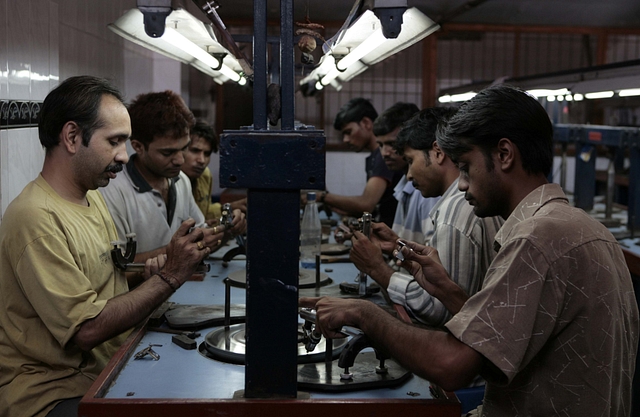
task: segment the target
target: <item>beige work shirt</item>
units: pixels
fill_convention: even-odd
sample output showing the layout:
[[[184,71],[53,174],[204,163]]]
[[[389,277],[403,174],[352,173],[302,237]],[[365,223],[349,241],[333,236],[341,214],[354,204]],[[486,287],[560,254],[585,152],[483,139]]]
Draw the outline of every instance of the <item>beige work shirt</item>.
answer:
[[[499,250],[487,273],[482,290],[470,299],[446,326],[456,338],[476,350],[501,370],[501,377],[483,375],[487,380],[483,416],[628,416],[630,412],[631,388],[638,342],[638,310],[629,272],[617,241],[605,227],[581,210],[570,206],[560,187],[555,184],[546,184],[531,192],[512,213],[495,237]]]

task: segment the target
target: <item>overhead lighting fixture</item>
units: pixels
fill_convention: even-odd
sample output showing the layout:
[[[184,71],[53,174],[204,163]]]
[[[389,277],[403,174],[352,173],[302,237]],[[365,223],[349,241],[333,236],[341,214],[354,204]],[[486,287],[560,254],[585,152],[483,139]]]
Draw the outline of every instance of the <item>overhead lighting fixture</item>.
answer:
[[[621,90],[617,93],[620,97],[639,96],[640,94],[640,88],[636,88],[634,89],[629,89]]]
[[[591,99],[598,99],[609,98],[613,97],[614,93],[613,91],[603,91],[599,92],[586,93],[584,98]]]
[[[582,101],[584,98],[583,94],[578,93],[573,95],[573,100],[576,101]]]
[[[359,16],[355,22],[348,27],[342,29],[333,37],[326,42],[324,47],[325,55],[321,58],[318,66],[306,77],[301,80],[300,84],[314,83],[320,82],[323,86],[330,85],[339,85],[350,80],[370,67],[418,42],[437,30],[439,26],[416,8],[412,7],[405,10],[402,16],[403,21],[400,32],[397,38],[388,39],[384,37],[380,21],[373,11],[367,10]]]
[[[526,92],[531,95],[537,98],[555,96],[568,94],[569,90],[565,88],[561,88],[563,89],[535,89],[527,90]]]
[[[242,84],[247,82],[240,74],[242,70],[241,66],[232,54],[218,42],[211,26],[200,21],[183,9],[175,9],[167,16],[164,34],[160,37],[154,38],[147,35],[144,29],[144,15],[136,8],[129,10],[115,22],[108,25],[109,29],[126,39],[153,51],[192,66],[212,77],[219,85],[229,80]]]
[[[474,97],[478,93],[472,92],[468,92],[466,93],[450,95],[444,95],[439,97],[438,100],[440,103],[463,102],[468,100]]]

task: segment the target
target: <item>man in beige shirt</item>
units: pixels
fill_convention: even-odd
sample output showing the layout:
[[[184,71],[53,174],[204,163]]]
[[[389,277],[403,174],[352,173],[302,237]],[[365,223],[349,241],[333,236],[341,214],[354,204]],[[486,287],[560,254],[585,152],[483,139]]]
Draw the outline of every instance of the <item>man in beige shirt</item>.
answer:
[[[117,232],[98,187],[106,187],[128,161],[125,144],[131,133],[130,120],[119,91],[105,80],[87,75],[66,79],[45,98],[40,114],[39,138],[46,151],[42,172],[10,204],[0,225],[0,417],[45,416],[76,416],[79,401],[127,336],[130,329],[147,317],[191,276],[198,265],[211,251],[201,243],[205,233],[199,229],[188,231],[196,223],[191,219],[185,221],[171,239],[165,256],[149,259],[146,264],[145,281],[130,292],[123,272],[117,269],[111,260],[112,241],[117,240]]]

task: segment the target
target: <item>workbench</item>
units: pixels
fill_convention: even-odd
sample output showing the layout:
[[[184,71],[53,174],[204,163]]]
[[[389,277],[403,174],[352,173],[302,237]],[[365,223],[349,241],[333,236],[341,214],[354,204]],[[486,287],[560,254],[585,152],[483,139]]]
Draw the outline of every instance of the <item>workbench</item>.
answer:
[[[223,415],[227,416],[264,415],[293,416],[324,416],[337,413],[355,416],[460,416],[460,403],[453,393],[447,393],[414,375],[400,385],[392,388],[380,388],[349,392],[300,392],[296,399],[247,399],[237,397],[245,387],[245,366],[221,362],[207,358],[196,350],[186,350],[173,343],[171,334],[148,331],[144,325],[134,331],[81,401],[79,415],[91,417],[114,416],[151,416],[156,417],[194,414],[200,416]],[[229,274],[245,267],[246,260],[234,259],[225,268],[219,259],[208,260],[212,268],[202,281],[188,281],[167,301],[187,305],[223,305],[225,296],[225,285],[223,281]],[[332,278],[333,282],[320,290],[318,294],[338,294],[340,282],[353,282],[358,272],[353,264],[346,262],[322,264],[321,270]],[[135,353],[150,345],[159,345],[152,348],[161,357],[156,361],[149,357],[138,360],[134,359]],[[241,304],[245,302],[245,289],[231,288],[230,303]],[[381,292],[370,298],[379,305],[387,303]],[[317,289],[300,289],[300,295],[313,296]],[[197,342],[199,346],[210,329],[201,329]]]

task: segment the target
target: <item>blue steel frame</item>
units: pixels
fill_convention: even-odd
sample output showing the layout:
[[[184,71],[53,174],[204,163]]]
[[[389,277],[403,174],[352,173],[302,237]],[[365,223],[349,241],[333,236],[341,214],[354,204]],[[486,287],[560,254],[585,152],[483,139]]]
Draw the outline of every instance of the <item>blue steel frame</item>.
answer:
[[[627,149],[629,153],[630,163],[628,196],[628,230],[639,230],[640,222],[640,191],[639,187],[640,177],[640,128],[563,124],[555,124],[554,129],[554,141],[561,143],[572,143],[576,146],[575,205],[586,210],[592,209],[595,192],[595,170],[596,151],[595,147],[600,145],[610,148],[613,153],[619,155]],[[586,155],[590,153],[590,159],[581,157],[582,151]]]

